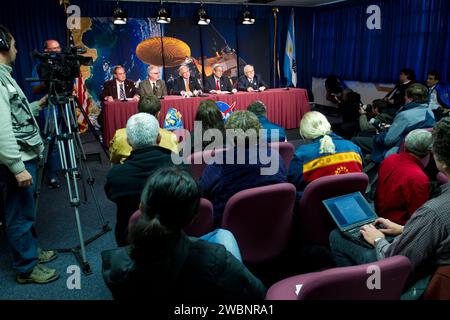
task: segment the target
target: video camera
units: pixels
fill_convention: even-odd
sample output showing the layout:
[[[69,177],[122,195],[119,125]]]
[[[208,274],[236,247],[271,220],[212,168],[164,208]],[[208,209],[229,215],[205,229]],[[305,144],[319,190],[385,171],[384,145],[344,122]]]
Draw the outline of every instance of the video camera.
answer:
[[[86,50],[81,48],[74,47],[72,48],[65,48],[60,52],[55,52],[41,53],[34,49],[33,56],[40,60],[37,70],[40,80],[45,83],[50,99],[60,96],[67,97],[71,95],[73,90],[73,83],[75,79],[80,76],[80,66],[90,66],[93,62],[92,58],[83,56],[81,54],[86,53]]]

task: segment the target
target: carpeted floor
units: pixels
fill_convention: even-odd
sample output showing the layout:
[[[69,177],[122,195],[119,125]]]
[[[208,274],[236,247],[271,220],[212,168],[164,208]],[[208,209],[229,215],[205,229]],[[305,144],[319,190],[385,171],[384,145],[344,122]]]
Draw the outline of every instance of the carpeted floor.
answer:
[[[68,289],[67,282],[71,274],[67,273],[68,267],[79,264],[72,253],[59,253],[58,259],[48,264],[49,266],[57,269],[61,276],[57,281],[44,285],[29,284],[25,285],[20,285],[15,282],[15,273],[11,267],[11,253],[4,232],[0,234],[0,299],[16,299],[23,300],[27,299],[46,300],[82,300],[111,299],[111,295],[102,278],[100,252],[116,246],[113,232],[109,232],[88,245],[86,249],[87,260],[92,270],[92,275],[81,274],[81,289]],[[57,189],[48,189],[44,183],[41,195],[36,227],[39,238],[39,245],[43,248],[72,248],[79,245],[79,241],[74,211],[70,204],[66,183],[61,178],[61,187]],[[105,180],[109,167],[109,161],[101,151],[99,144],[91,134],[83,135],[85,153],[101,153],[101,161],[88,161],[87,164],[95,180],[94,186],[94,193],[98,200],[102,215],[113,229],[115,222],[115,205],[106,198],[103,188]],[[89,187],[87,187],[88,202],[83,201],[79,209],[83,234],[86,240],[101,231],[102,223],[98,216],[94,201]],[[296,147],[302,143],[298,129],[287,130],[288,141]],[[79,181],[80,198],[84,201],[84,194]],[[331,114],[330,122],[336,121]]]
[[[111,299],[111,295],[104,283],[101,274],[101,266],[100,251],[116,247],[113,231],[108,233],[86,246],[86,253],[87,259],[93,272],[89,275],[81,274],[81,289],[68,290],[66,283],[71,274],[67,273],[68,266],[77,265],[77,261],[73,253],[59,253],[59,258],[47,265],[58,270],[61,276],[57,281],[44,285],[29,284],[25,285],[20,285],[15,282],[15,273],[11,267],[12,259],[4,232],[0,236],[0,299],[42,299],[46,300],[99,299]],[[79,245],[79,241],[74,211],[70,204],[66,184],[61,178],[61,187],[57,189],[50,189],[44,184],[41,195],[36,227],[39,238],[39,245],[43,248],[71,248]],[[110,221],[110,226],[114,227],[115,219],[115,205],[106,198],[103,188],[106,174],[109,168],[109,163],[104,155],[102,155],[102,163],[90,161],[87,163],[95,180],[94,187],[94,192],[97,198],[105,220]],[[79,211],[83,233],[86,239],[101,231],[102,224],[96,212],[95,205],[89,188],[87,189],[88,203],[82,202]],[[100,152],[99,144],[92,137],[83,137],[86,153]],[[80,187],[80,198],[84,201],[83,189]]]

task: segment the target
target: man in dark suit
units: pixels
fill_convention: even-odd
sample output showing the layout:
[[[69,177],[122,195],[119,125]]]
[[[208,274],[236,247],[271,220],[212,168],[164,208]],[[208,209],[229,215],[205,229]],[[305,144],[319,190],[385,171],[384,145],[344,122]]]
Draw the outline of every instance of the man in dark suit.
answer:
[[[181,95],[187,97],[197,96],[202,93],[202,88],[198,80],[190,76],[190,71],[188,66],[183,65],[178,69],[180,77],[174,81],[175,83],[171,91],[171,94],[176,95]]]
[[[405,99],[406,91],[410,85],[416,82],[416,78],[414,70],[407,68],[402,69],[399,77],[399,81],[394,88],[394,89],[387,94],[384,99],[388,106],[387,113],[393,116],[395,115],[399,108],[405,105]]]
[[[152,95],[156,96],[160,98],[167,95],[167,90],[166,85],[164,81],[159,78],[161,73],[159,67],[155,66],[149,66],[147,70],[148,75],[148,79],[144,80],[145,81],[140,82],[138,89],[139,94],[142,98],[145,95]]]
[[[205,79],[205,91],[209,93],[218,94],[222,93],[223,91],[230,92],[236,92],[237,90],[233,88],[231,80],[227,77],[223,75],[223,67],[219,64],[213,64],[213,74]]]
[[[114,79],[105,82],[101,96],[101,100],[103,101],[124,100],[128,98],[133,98],[136,102],[140,99],[136,88],[134,82],[126,79],[126,74],[125,69],[119,65],[114,67],[113,71],[114,75]]]
[[[255,74],[254,67],[251,65],[246,65],[244,68],[244,75],[238,78],[238,90],[241,91],[263,91],[268,87],[266,83],[262,80],[260,76]]]

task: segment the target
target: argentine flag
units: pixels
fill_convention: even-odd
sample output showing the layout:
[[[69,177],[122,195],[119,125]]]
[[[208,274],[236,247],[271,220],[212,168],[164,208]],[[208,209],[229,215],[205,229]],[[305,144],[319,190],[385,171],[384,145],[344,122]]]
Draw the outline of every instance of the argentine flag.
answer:
[[[288,30],[286,44],[284,60],[284,73],[287,80],[287,86],[293,85],[295,88],[297,85],[297,66],[296,61],[295,38],[294,14],[294,10],[292,10]]]

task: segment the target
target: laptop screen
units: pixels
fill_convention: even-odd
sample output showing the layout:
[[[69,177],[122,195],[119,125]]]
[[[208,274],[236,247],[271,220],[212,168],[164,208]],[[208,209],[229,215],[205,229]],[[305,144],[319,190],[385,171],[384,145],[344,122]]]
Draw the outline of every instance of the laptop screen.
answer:
[[[367,201],[360,192],[357,192],[349,194],[325,200],[323,202],[325,206],[341,230],[346,229],[350,226],[356,226],[372,222],[378,217]]]

